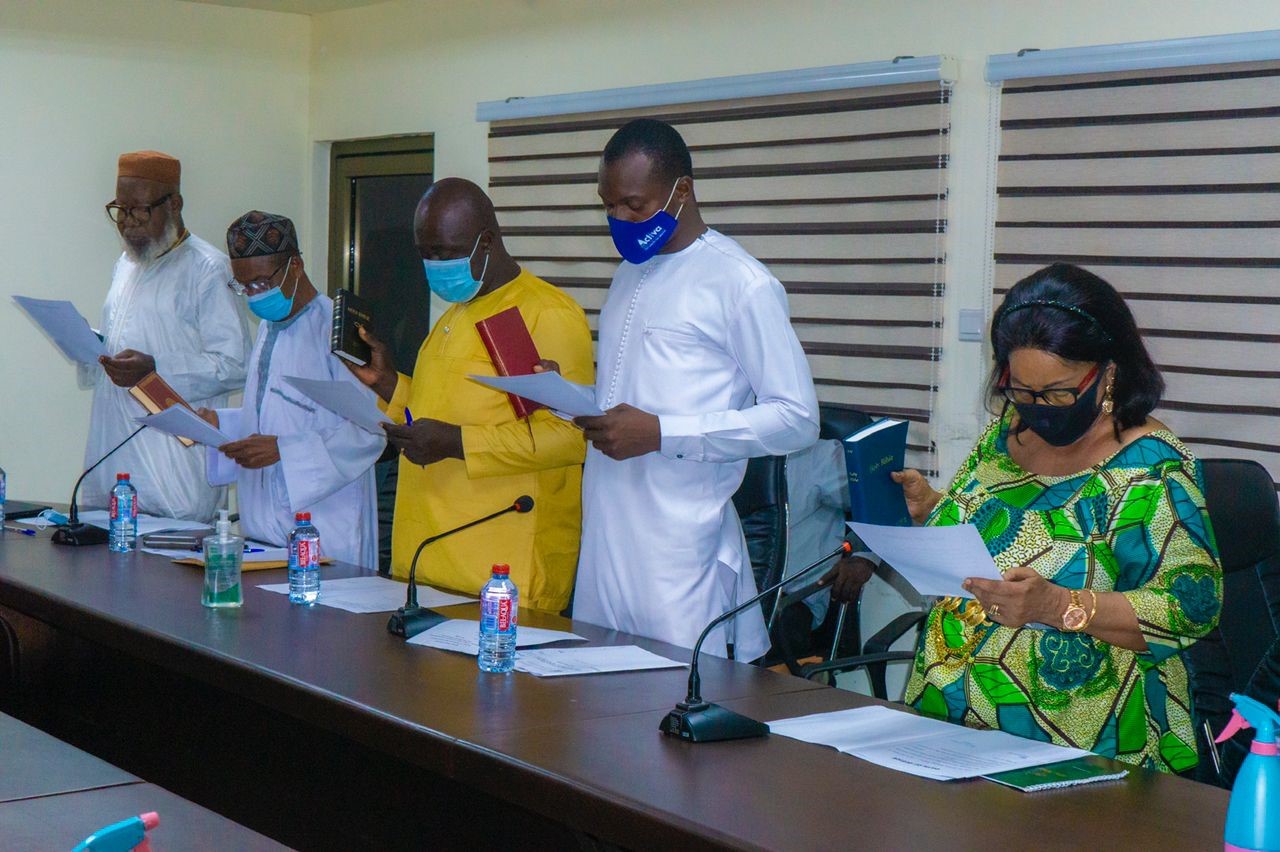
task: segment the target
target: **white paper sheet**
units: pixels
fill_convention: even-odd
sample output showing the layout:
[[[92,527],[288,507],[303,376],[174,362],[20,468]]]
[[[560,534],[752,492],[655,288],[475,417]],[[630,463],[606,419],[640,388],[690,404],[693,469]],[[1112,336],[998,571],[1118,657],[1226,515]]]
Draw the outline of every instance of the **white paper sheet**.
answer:
[[[107,354],[102,342],[91,329],[88,323],[71,302],[64,300],[48,300],[14,295],[13,299],[45,332],[59,350],[71,360],[87,364],[94,364],[99,356]]]
[[[285,377],[286,382],[325,408],[374,434],[382,434],[381,424],[392,421],[381,412],[373,398],[348,382],[309,379],[298,377]]]
[[[366,576],[336,579],[325,579],[322,571],[319,604],[356,613],[391,612],[404,605],[407,591],[406,583],[378,576]],[[417,588],[419,605],[425,607],[440,607],[458,604],[477,603],[476,599],[447,593],[419,584]],[[258,585],[257,588],[274,593],[288,594],[288,583]]]
[[[550,371],[520,376],[495,377],[472,375],[468,377],[482,384],[512,393],[547,406],[553,410],[571,416],[597,416],[603,413],[597,406],[591,392],[565,380],[559,373]]]
[[[771,733],[831,747],[881,766],[936,780],[955,780],[1067,760],[1087,755],[1085,751],[1022,738],[1004,732],[976,730],[880,706],[872,706],[780,720],[768,724]]]
[[[153,516],[140,513],[137,517],[137,536],[141,537],[155,532],[173,530],[189,530],[208,529],[210,525],[196,521],[183,520]],[[104,529],[109,529],[109,514],[107,510],[83,510],[78,513],[79,522],[92,525]]]
[[[409,639],[408,643],[468,654],[474,656],[479,654],[479,621],[461,619],[450,619],[427,630]],[[517,626],[517,649],[561,641],[588,641],[583,637],[569,632],[523,626]]]
[[[975,526],[967,524],[931,527],[907,527],[872,525],[854,522],[847,525],[870,550],[899,573],[922,595],[974,597],[960,586],[963,580],[970,577],[998,580],[1002,577]]]
[[[678,667],[687,667],[686,663],[674,661],[652,653],[634,645],[579,648],[538,649],[519,652],[515,666],[517,670],[541,677],[587,674]]]
[[[164,410],[157,413],[134,418],[135,422],[168,434],[188,439],[215,448],[231,442],[232,438],[207,422],[184,406],[175,404]]]

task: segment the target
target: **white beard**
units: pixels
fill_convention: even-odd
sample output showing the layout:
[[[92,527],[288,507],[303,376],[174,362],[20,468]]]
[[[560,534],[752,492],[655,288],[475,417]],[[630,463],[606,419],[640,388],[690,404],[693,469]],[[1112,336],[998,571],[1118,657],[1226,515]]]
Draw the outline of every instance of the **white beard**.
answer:
[[[172,248],[177,241],[179,234],[179,230],[175,221],[171,216],[166,223],[164,231],[159,238],[150,242],[141,250],[137,249],[121,236],[121,241],[125,255],[133,262],[141,266],[146,266],[153,262]]]

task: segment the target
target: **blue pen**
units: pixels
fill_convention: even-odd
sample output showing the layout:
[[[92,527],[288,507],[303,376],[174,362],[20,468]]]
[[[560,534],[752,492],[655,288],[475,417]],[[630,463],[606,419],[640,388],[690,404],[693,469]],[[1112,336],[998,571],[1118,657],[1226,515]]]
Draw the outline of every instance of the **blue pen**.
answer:
[[[407,405],[404,410],[406,425],[412,425],[414,421],[410,410]]]
[[[13,532],[25,535],[34,536],[36,535],[36,530],[8,525],[4,525],[4,531]]]
[[[261,553],[265,552],[265,548],[260,548],[246,547],[244,551],[245,554],[254,553]]]

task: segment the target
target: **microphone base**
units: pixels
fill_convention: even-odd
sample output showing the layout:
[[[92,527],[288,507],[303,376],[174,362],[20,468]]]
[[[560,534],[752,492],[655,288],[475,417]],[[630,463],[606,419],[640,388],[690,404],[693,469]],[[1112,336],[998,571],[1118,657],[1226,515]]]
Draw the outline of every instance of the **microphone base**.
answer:
[[[447,620],[445,617],[431,610],[419,607],[407,608],[401,607],[390,618],[387,625],[388,632],[407,640]]]
[[[90,524],[79,523],[59,526],[52,535],[52,543],[71,546],[82,546],[106,544],[109,538],[108,531]]]
[[[692,742],[710,742],[766,736],[770,732],[767,725],[734,712],[716,704],[702,703],[691,705],[681,701],[660,723],[660,731],[665,734],[679,737]]]

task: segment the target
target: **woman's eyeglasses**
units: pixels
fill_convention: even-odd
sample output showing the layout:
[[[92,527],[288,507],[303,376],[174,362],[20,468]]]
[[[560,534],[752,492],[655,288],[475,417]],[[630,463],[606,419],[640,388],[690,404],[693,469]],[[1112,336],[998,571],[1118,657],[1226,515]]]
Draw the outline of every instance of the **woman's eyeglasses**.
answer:
[[[1052,388],[1037,392],[1027,388],[1016,387],[1005,384],[1009,378],[1009,371],[1005,371],[1002,384],[996,388],[1009,402],[1016,404],[1034,404],[1041,399],[1044,404],[1055,407],[1065,407],[1073,405],[1098,374],[1101,365],[1095,365],[1075,388]]]

